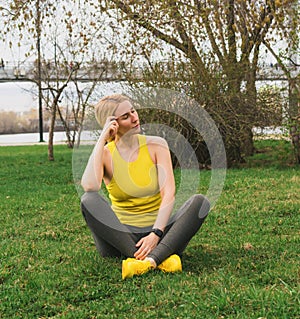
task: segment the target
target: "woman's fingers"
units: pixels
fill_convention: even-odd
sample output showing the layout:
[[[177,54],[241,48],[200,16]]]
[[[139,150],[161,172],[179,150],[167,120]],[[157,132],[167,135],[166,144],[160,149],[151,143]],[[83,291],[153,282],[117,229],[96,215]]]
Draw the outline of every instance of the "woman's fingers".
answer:
[[[136,245],[136,247],[140,247],[139,248],[134,255],[135,258],[138,259],[144,259],[150,251],[149,250],[149,246],[147,249],[147,244],[145,242],[143,237]]]
[[[153,237],[153,233],[152,233],[147,236],[142,238],[136,245],[136,247],[140,247],[134,255],[135,258],[138,259],[143,259],[156,247],[158,243],[157,237],[155,234]]]
[[[104,126],[103,131],[105,135],[107,141],[108,140],[114,137],[117,133],[119,126],[116,120],[118,118],[111,116],[109,117],[108,117]]]
[[[150,249],[139,249],[134,255],[135,258],[138,259],[142,260],[146,258],[147,256],[151,251]]]
[[[108,122],[116,121],[118,118],[114,116],[108,116],[105,124],[110,123]]]

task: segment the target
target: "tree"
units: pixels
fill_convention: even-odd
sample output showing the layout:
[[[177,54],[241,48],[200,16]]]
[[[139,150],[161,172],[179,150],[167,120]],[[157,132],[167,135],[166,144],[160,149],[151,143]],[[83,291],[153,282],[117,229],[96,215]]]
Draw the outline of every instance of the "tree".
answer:
[[[299,36],[300,32],[299,19],[299,1],[295,0],[291,2],[291,3],[286,20],[279,21],[279,28],[283,36],[287,42],[287,46],[286,50],[275,51],[267,40],[264,41],[264,44],[275,59],[279,68],[282,70],[288,80],[288,107],[287,111],[288,119],[287,119],[291,141],[294,148],[295,158],[295,163],[300,164],[300,74],[294,71],[300,66],[297,62],[297,57],[299,57],[300,49],[300,43]]]
[[[34,81],[39,87],[39,107],[41,119],[42,98],[51,113],[51,122],[49,128],[48,155],[49,160],[54,160],[53,145],[53,135],[57,113],[65,129],[69,148],[74,146],[76,133],[81,131],[85,113],[85,109],[96,85],[102,78],[103,70],[94,75],[89,86],[83,89],[79,82],[77,71],[84,61],[94,59],[96,47],[98,60],[102,58],[101,47],[105,39],[101,28],[95,28],[91,18],[95,19],[96,14],[89,3],[78,3],[74,0],[68,0],[61,3],[51,0],[32,0],[26,1],[12,0],[0,7],[4,23],[4,37],[10,36],[19,37],[21,46],[24,40],[24,34],[28,34],[27,41],[32,45],[25,55],[30,59],[32,55],[36,56],[34,75]],[[73,84],[73,89],[76,94],[71,96],[78,101],[71,101],[72,109],[73,135],[69,124],[70,112],[63,112],[59,104],[70,84]],[[106,58],[112,53],[104,50]],[[97,21],[103,19],[97,15]]]
[[[270,127],[275,128],[284,126],[286,121],[287,106],[287,102],[285,94],[282,94],[287,91],[277,86],[271,85],[265,85],[258,89],[257,96],[257,106],[258,112],[254,117],[254,121],[255,127],[264,129],[262,128]]]
[[[127,31],[119,35],[123,40],[119,50],[126,56],[130,56],[133,63],[147,62],[148,66],[146,84],[183,90],[205,107],[215,120],[223,136],[227,152],[229,165],[243,160],[243,156],[252,154],[253,150],[252,130],[253,122],[253,116],[256,112],[256,77],[258,72],[261,47],[264,42],[274,43],[278,23],[286,19],[292,1],[284,1],[272,0],[258,1],[228,0],[224,1],[212,0],[198,0],[190,1],[184,0],[150,1],[112,0],[105,3],[101,9],[111,13],[111,18],[116,17],[118,25],[122,25]],[[169,64],[157,63],[154,58],[159,55],[165,58]],[[135,79],[129,77],[130,83],[136,83]]]
[[[100,68],[95,70],[96,61],[92,61],[97,53],[97,58],[102,60],[110,56],[111,60],[115,52],[112,51],[102,54],[101,46],[104,38],[99,29],[100,35],[88,27],[93,23],[84,15],[79,17],[75,15],[74,17],[69,9],[66,13],[65,25],[66,29],[62,38],[56,27],[48,39],[54,44],[54,55],[51,61],[44,59],[42,76],[44,84],[43,90],[51,93],[50,98],[48,94],[45,97],[46,104],[52,115],[49,130],[48,157],[50,160],[54,160],[53,151],[53,136],[56,118],[58,116],[64,128],[66,134],[68,147],[74,148],[76,136],[79,143],[87,106],[94,91],[106,72],[106,68]],[[89,81],[85,85],[81,82],[85,79]],[[97,52],[94,47],[98,41]],[[91,68],[94,72],[91,75]],[[101,35],[101,41],[98,40]],[[89,64],[90,61],[95,63]],[[62,31],[60,26],[60,32]]]
[[[30,56],[34,51],[36,54],[36,69],[34,81],[38,87],[39,116],[40,136],[40,141],[43,142],[42,129],[43,131],[42,106],[42,89],[42,37],[45,24],[51,25],[49,18],[55,15],[57,7],[55,6],[55,2],[50,0],[35,0],[29,1],[13,0],[8,3],[6,3],[1,8],[2,17],[4,18],[4,36],[6,40],[10,36],[19,38],[18,46],[21,46],[24,34],[28,34],[31,43],[31,47],[25,54],[25,56]],[[48,149],[48,156],[49,160],[53,160],[53,133],[50,126]],[[64,85],[53,100],[53,106],[55,104],[65,86]],[[10,46],[13,46],[13,42],[10,40]]]

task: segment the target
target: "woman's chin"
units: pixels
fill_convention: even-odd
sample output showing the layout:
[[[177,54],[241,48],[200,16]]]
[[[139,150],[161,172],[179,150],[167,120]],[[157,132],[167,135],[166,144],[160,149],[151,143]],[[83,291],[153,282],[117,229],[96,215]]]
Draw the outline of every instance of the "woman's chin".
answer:
[[[131,131],[133,134],[137,134],[141,132],[141,128],[140,125],[137,126],[131,129]]]

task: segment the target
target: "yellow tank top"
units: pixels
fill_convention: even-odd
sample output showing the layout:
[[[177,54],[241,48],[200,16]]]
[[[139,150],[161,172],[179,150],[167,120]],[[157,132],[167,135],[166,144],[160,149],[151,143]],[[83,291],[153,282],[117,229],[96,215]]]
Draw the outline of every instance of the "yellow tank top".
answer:
[[[112,156],[113,166],[113,176],[111,181],[106,187],[109,193],[109,197],[111,201],[113,211],[115,212],[121,223],[139,227],[144,227],[154,225],[161,202],[161,198],[158,181],[157,169],[150,156],[146,142],[146,136],[138,135],[139,145],[139,151],[137,159],[132,162],[128,162],[123,159],[118,150],[114,141],[106,144]]]

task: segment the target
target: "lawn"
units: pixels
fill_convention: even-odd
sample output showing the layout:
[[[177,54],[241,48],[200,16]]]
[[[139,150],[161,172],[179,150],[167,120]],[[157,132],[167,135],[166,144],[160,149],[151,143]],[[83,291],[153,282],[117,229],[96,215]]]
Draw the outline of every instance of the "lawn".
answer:
[[[80,211],[80,200],[73,182],[72,167],[72,151],[61,145],[55,146],[56,161],[47,162],[47,146],[0,147],[0,227],[1,258],[0,271],[0,319],[29,318],[68,318],[72,319],[113,318],[143,319],[150,318],[268,318],[288,319],[300,317],[299,273],[300,239],[300,169],[290,163],[290,148],[287,142],[277,141],[257,141],[259,152],[240,168],[228,169],[222,194],[200,231],[191,241],[183,257],[183,273],[165,274],[155,271],[125,281],[121,280],[121,259],[102,259],[97,253]],[[203,192],[207,187],[210,171],[202,171],[199,191]]]

